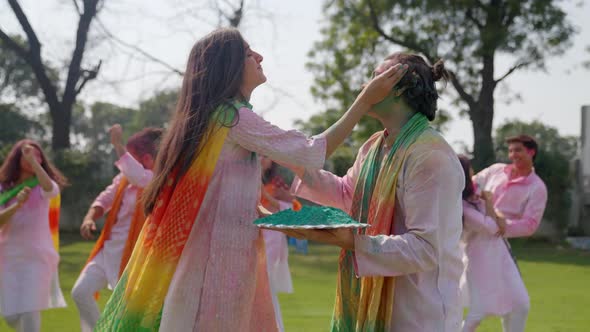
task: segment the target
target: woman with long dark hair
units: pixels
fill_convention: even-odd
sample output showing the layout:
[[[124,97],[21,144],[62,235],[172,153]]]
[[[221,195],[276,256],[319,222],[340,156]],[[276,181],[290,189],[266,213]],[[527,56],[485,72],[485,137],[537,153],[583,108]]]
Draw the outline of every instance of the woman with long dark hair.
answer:
[[[154,170],[154,181],[146,188],[144,197],[147,220],[132,256],[97,326],[95,331],[277,331],[277,326],[273,310],[267,275],[263,241],[259,230],[252,223],[258,216],[256,207],[260,197],[261,173],[259,155],[265,155],[276,161],[319,169],[326,159],[352,130],[354,126],[372,105],[383,99],[403,74],[403,65],[392,68],[375,78],[365,87],[351,107],[340,120],[322,134],[311,139],[296,131],[285,131],[265,121],[254,113],[248,101],[254,89],[266,81],[261,65],[262,56],[252,50],[236,29],[219,29],[199,40],[191,50],[176,110],[161,144]]]
[[[58,275],[59,255],[56,246],[59,207],[55,205],[55,198],[59,196],[60,186],[67,185],[67,180],[45,155],[40,145],[33,140],[25,139],[15,144],[0,168],[0,313],[17,332],[33,332],[40,331],[41,318],[40,311],[48,309],[66,306],[59,284]]]

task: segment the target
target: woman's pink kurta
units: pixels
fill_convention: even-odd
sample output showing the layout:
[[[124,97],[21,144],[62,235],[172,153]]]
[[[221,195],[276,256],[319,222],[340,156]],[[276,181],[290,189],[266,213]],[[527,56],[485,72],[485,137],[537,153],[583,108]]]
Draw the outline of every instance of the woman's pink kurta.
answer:
[[[0,314],[6,316],[66,306],[59,284],[58,271],[59,255],[55,250],[49,227],[49,200],[59,194],[58,185],[53,181],[51,192],[45,192],[39,185],[33,188],[28,199],[24,204],[4,226],[0,227]],[[15,202],[11,200],[6,206],[0,206],[1,209]]]
[[[259,154],[280,162],[317,169],[323,167],[326,150],[326,142],[324,138],[309,139],[299,131],[285,131],[265,121],[250,110],[242,107],[239,111],[239,123],[231,129],[223,147],[201,209],[182,254],[165,300],[160,331],[276,331],[277,327],[271,297],[263,241],[260,230],[252,223],[258,218],[256,208],[260,196],[261,174]]]

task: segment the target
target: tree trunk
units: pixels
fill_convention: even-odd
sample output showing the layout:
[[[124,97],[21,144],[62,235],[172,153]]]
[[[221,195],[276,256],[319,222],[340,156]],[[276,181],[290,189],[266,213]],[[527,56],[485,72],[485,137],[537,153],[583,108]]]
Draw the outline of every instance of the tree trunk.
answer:
[[[475,170],[480,170],[491,165],[495,162],[495,153],[492,135],[494,112],[494,93],[496,85],[494,78],[494,59],[495,57],[493,48],[483,48],[488,50],[482,57],[482,62],[483,66],[481,72],[482,85],[477,102],[473,104],[470,110],[470,116],[473,124],[474,144],[473,148],[474,154],[473,166]]]
[[[102,0],[83,0],[83,11],[79,6],[78,2],[74,1],[79,14],[79,19],[76,36],[76,45],[69,64],[67,80],[60,100],[57,86],[49,77],[42,56],[41,50],[42,46],[26,15],[17,0],[8,0],[9,4],[27,36],[28,49],[21,46],[0,29],[0,39],[17,54],[28,62],[34,73],[48,105],[52,122],[52,148],[57,151],[70,148],[70,130],[72,111],[78,95],[88,81],[96,78],[100,66],[100,62],[93,71],[83,71],[81,67],[86,44],[88,40],[88,35],[92,21],[97,14]]]
[[[52,147],[54,151],[62,150],[70,148],[70,136],[71,112],[72,110],[70,106],[69,112],[64,109],[51,110],[50,114],[52,119]],[[61,102],[58,107],[62,108]]]
[[[474,137],[473,150],[474,153],[473,168],[477,171],[489,166],[495,162],[495,158],[494,145],[492,139],[493,111],[493,104],[484,105],[478,104],[477,108],[471,110],[471,118],[473,126],[473,133]]]

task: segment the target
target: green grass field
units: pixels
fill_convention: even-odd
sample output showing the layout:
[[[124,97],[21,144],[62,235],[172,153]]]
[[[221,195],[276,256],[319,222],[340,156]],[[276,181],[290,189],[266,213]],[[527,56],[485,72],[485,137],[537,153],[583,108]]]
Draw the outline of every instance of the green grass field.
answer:
[[[531,299],[531,309],[526,331],[537,332],[579,332],[590,331],[590,253],[541,244],[540,243],[516,243],[515,250]],[[314,245],[310,247],[310,254],[306,256],[291,253],[290,263],[296,293],[281,295],[280,300],[287,331],[327,331],[331,316],[334,293],[338,251],[333,247]],[[75,306],[71,300],[69,292],[92,246],[90,242],[80,242],[76,236],[63,236],[61,252],[62,261],[60,267],[61,285],[68,303],[68,308],[49,310],[42,313],[42,331],[51,332],[62,332],[79,331],[79,320]],[[478,331],[485,332],[501,331],[499,319],[487,319]],[[11,331],[4,322],[0,320],[0,331]],[[107,290],[101,297],[100,304],[104,305],[109,294]]]

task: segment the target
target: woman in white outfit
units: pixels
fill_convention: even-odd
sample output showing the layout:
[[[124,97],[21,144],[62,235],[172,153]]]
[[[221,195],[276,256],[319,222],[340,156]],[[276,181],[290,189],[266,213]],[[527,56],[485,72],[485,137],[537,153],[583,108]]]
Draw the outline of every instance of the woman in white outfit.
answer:
[[[465,252],[464,260],[466,264],[462,286],[462,290],[468,299],[469,311],[463,323],[463,332],[470,332],[475,331],[483,319],[489,316],[501,316],[504,332],[523,332],[524,327],[520,322],[525,321],[529,306],[529,299],[525,286],[505,241],[501,234],[506,226],[503,219],[496,216],[493,206],[493,199],[489,193],[485,192],[480,197],[477,193],[472,181],[473,172],[468,158],[464,156],[458,156],[465,172],[465,181],[466,185],[463,193],[464,223],[464,231],[462,236]]]
[[[278,298],[278,293],[293,293],[293,286],[288,263],[288,247],[286,235],[280,232],[264,229],[262,232],[265,244],[266,251],[267,265],[272,298],[275,314],[279,331],[284,331],[284,326]],[[276,172],[278,165],[267,158],[262,158],[263,182],[261,197],[261,201],[264,207],[269,211],[273,213],[292,208],[293,204],[287,189],[283,189],[282,181]]]
[[[6,198],[0,207],[0,313],[8,324],[18,332],[40,332],[41,318],[40,312],[47,309],[67,306],[59,285],[58,271],[59,255],[54,245],[49,222],[50,200],[60,194],[60,185],[65,185],[67,181],[45,156],[39,144],[30,140],[22,140],[15,145],[0,169],[0,195]],[[11,198],[4,196],[25,185],[20,197]]]

